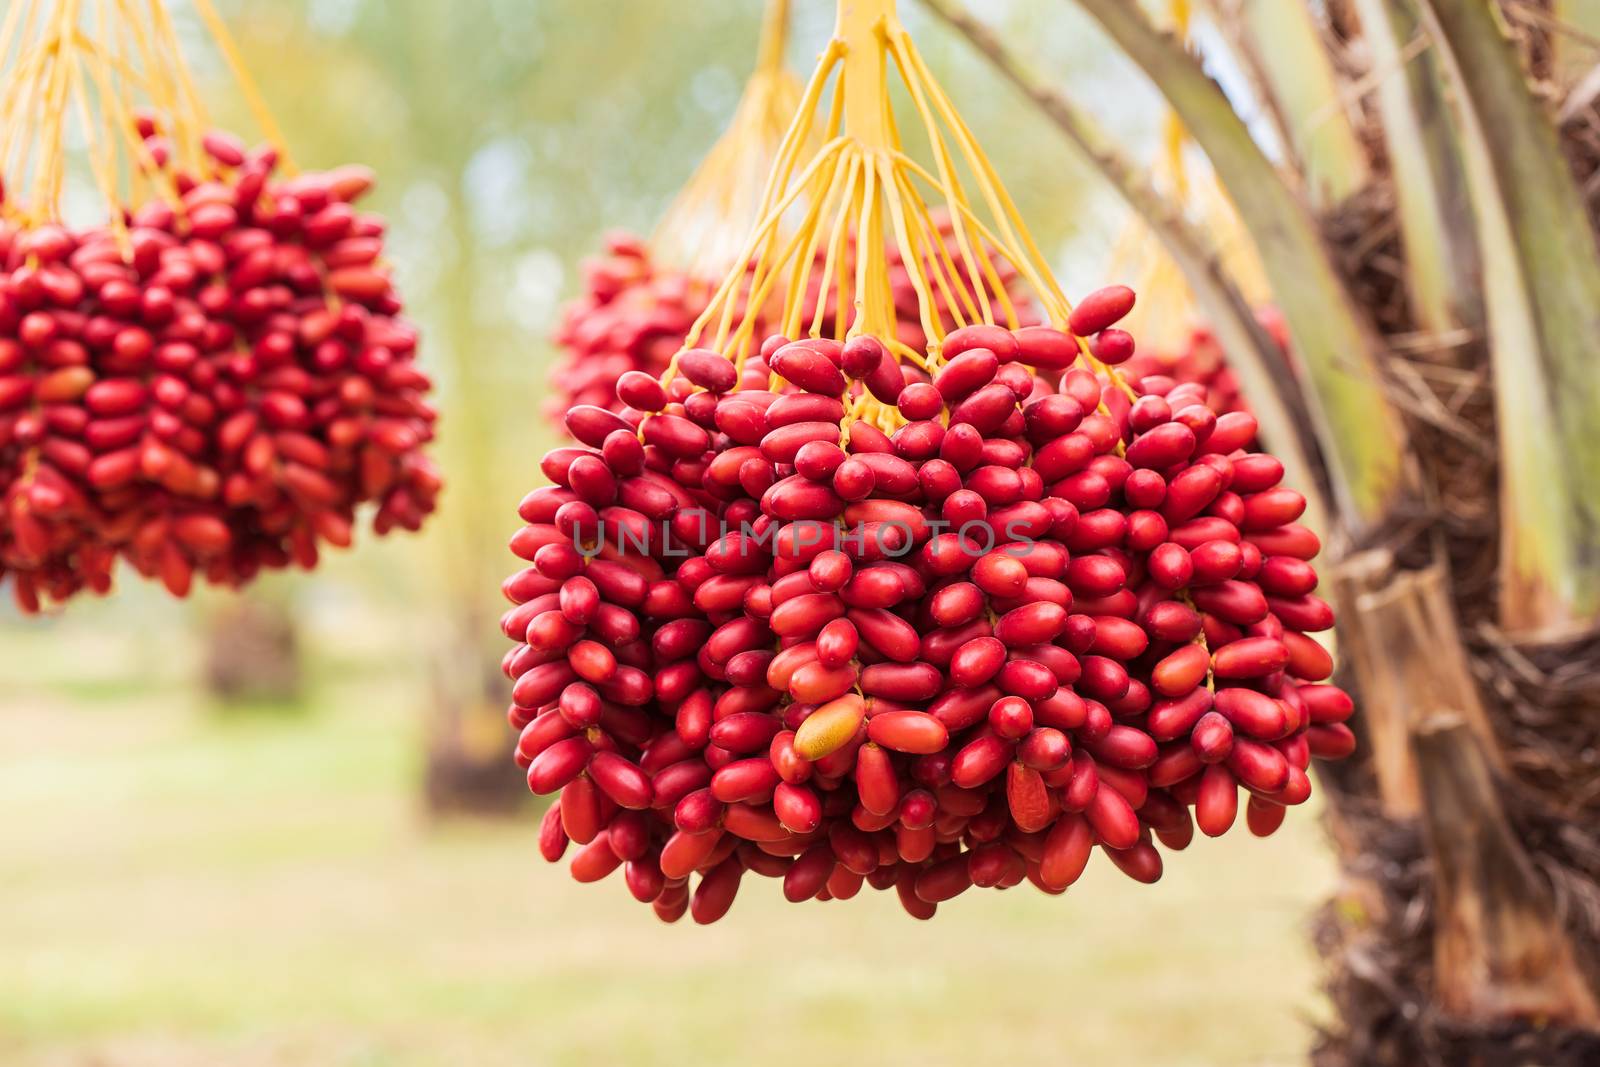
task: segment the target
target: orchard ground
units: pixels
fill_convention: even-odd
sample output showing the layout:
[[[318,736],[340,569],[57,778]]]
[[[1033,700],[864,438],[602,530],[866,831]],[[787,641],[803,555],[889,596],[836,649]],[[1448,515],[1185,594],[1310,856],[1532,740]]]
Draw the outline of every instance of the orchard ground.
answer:
[[[427,685],[408,658],[377,642],[310,640],[315,678],[309,707],[226,715],[208,711],[194,686],[195,634],[167,606],[150,626],[125,607],[100,622],[94,606],[63,620],[0,626],[0,1058],[11,1067],[277,1065],[726,1064],[1114,1064],[1120,1067],[1219,1067],[1302,1063],[1322,1008],[1307,921],[1336,878],[1315,812],[1302,811],[1266,842],[1236,831],[1173,858],[1158,886],[1137,887],[1100,858],[1063,899],[1032,891],[968,892],[926,925],[905,918],[891,892],[828,905],[787,906],[774,881],[748,878],[729,918],[711,928],[663,927],[614,880],[582,887],[537,857],[533,810],[512,821],[429,823],[420,809],[420,751]]]

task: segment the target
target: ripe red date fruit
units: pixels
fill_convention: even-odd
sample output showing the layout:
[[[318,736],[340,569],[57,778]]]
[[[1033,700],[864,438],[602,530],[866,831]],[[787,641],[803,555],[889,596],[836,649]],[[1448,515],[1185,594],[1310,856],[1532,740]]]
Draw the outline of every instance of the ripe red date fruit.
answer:
[[[541,468],[555,484],[528,497],[514,548],[535,564],[505,583],[514,605],[502,625],[524,648],[508,658],[530,785],[571,791],[570,818],[540,835],[545,855],[581,845],[575,869],[598,878],[625,861],[630,890],[664,917],[720,918],[745,874],[782,878],[787,900],[836,899],[893,887],[908,912],[922,919],[965,890],[1033,884],[1056,893],[1078,880],[1098,845],[1116,868],[1141,883],[1161,877],[1162,853],[1236,826],[1270,834],[1310,793],[1309,760],[1349,754],[1351,700],[1327,682],[1333,663],[1310,634],[1333,621],[1316,591],[1315,536],[1297,524],[1305,501],[1281,483],[1282,464],[1252,449],[1255,420],[1239,406],[1218,407],[1204,384],[1152,374],[1135,379],[1133,399],[1103,375],[1146,358],[1115,324],[1132,306],[1132,292],[1116,287],[1087,297],[1065,326],[954,329],[927,373],[903,370],[883,339],[770,338],[749,354],[683,351],[673,377],[633,372],[568,416],[577,446],[552,451]],[[635,535],[594,557],[578,549],[611,522]],[[1098,370],[1077,366],[1080,337],[1091,338]]]
[[[267,569],[315,566],[324,546],[348,547],[367,504],[375,532],[419,528],[440,494],[440,474],[426,453],[436,422],[428,377],[416,365],[418,340],[382,261],[384,221],[352,207],[373,181],[363,167],[282,177],[274,148],[244,150],[233,136],[215,131],[202,138],[203,159],[177,164],[153,120],[139,119],[138,132],[181,195],[175,204],[162,197],[127,208],[126,230],[0,223],[0,569],[25,613],[85,591],[106,592],[119,559],[183,597],[197,580],[237,588]],[[613,472],[590,464],[578,470],[583,494],[604,498]],[[570,458],[562,455],[545,468],[569,485]],[[531,535],[527,555],[548,542]]]

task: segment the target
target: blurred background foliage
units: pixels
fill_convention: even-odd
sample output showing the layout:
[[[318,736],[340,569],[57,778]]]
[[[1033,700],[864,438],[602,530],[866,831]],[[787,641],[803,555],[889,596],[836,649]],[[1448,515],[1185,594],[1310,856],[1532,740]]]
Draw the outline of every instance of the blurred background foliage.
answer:
[[[35,621],[0,612],[0,1063],[647,1063],[851,1060],[929,1064],[999,1061],[1193,1065],[1294,1062],[1317,1010],[1314,965],[1300,925],[1333,876],[1314,818],[1270,839],[1206,842],[1155,890],[1133,890],[1107,867],[1062,901],[1022,892],[957,902],[928,929],[904,920],[891,899],[800,910],[759,885],[715,931],[661,928],[616,885],[580,888],[536,858],[532,813],[501,822],[436,820],[439,761],[477,768],[461,805],[491,810],[524,792],[509,755],[497,619],[516,501],[541,481],[537,460],[557,435],[540,409],[558,306],[579,288],[578,262],[614,227],[646,232],[728,119],[752,60],[761,7],[753,1],[593,3],[588,0],[236,0],[223,8],[302,168],[366,161],[381,177],[369,206],[391,219],[390,254],[438,386],[447,492],[421,536],[361,537],[355,551],[330,554],[314,575],[271,575],[247,595],[254,610],[289,625],[302,681],[218,696],[217,667],[283,651],[238,617],[238,598],[210,592],[178,604],[124,576],[116,597]],[[942,25],[908,2],[902,16],[988,150],[1071,294],[1100,283],[1126,212],[1041,118]],[[1084,15],[1054,0],[1004,0],[983,9],[1143,159],[1155,155],[1160,101]],[[831,30],[832,4],[796,3],[789,58],[803,72]],[[180,0],[192,60],[214,86],[230,85]],[[220,124],[250,132],[241,102],[221,87],[213,112]]]

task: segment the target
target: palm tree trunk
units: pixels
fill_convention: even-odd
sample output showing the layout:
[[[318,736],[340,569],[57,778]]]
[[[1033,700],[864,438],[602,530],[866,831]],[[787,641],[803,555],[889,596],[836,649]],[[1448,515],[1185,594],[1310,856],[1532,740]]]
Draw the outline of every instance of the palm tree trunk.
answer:
[[[297,704],[304,691],[304,668],[295,616],[289,596],[277,584],[267,584],[247,595],[228,595],[202,611],[202,666],[205,689],[219,708],[232,709],[247,706],[289,707]]]
[[[1455,333],[1440,330],[1448,285],[1426,301],[1409,301],[1402,229],[1388,193],[1372,198],[1363,226],[1329,226],[1330,260],[1353,305],[1373,311],[1384,341],[1375,347],[1390,397],[1405,413],[1406,433],[1422,471],[1419,488],[1396,509],[1404,519],[1328,576],[1340,609],[1340,653],[1359,696],[1362,759],[1322,769],[1329,829],[1347,877],[1318,922],[1319,950],[1329,962],[1328,991],[1338,1018],[1314,1050],[1316,1067],[1575,1067],[1600,1063],[1600,832],[1600,653],[1600,636],[1568,636],[1559,643],[1521,645],[1503,635],[1497,620],[1499,536],[1495,381],[1472,302]],[[1169,98],[1205,87],[1172,69],[1173,44],[1146,35],[1134,5],[1081,0],[1143,64]],[[1379,9],[1377,1],[1342,5],[1341,26]],[[1261,199],[1256,188],[1222,176],[1236,200]],[[1448,0],[1453,16],[1472,6],[1470,0]],[[1285,257],[1272,279],[1295,274]],[[1449,285],[1475,284],[1470,268]]]

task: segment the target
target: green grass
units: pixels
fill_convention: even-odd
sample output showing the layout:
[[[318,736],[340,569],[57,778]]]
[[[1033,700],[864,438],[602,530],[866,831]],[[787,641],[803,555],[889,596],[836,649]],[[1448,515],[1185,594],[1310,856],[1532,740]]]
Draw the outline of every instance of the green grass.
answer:
[[[926,925],[904,919],[890,893],[832,905],[788,906],[769,881],[749,881],[729,918],[714,928],[662,927],[619,883],[581,887],[537,858],[533,817],[502,823],[429,824],[417,803],[422,687],[392,665],[322,672],[306,717],[208,715],[185,683],[193,659],[182,634],[159,628],[86,643],[83,628],[0,635],[0,677],[28,679],[0,698],[0,1062],[17,1067],[247,1065],[773,1064],[1106,1064],[1118,1067],[1207,1067],[1301,1063],[1320,1004],[1303,924],[1334,878],[1316,820],[1305,812],[1268,842],[1236,834],[1175,857],[1160,885],[1138,888],[1101,860],[1065,898],[1051,899],[1027,889],[962,896]]]

